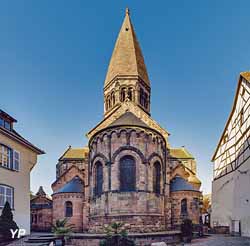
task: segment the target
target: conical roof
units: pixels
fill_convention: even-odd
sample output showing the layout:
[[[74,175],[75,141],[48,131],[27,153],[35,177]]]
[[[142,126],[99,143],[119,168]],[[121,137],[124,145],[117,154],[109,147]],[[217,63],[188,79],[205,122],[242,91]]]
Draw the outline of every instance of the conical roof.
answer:
[[[139,76],[146,84],[150,85],[149,77],[148,76],[146,67],[140,46],[137,40],[136,36],[130,17],[128,8],[126,10],[126,14],[121,28],[116,42],[110,62],[107,73],[105,81],[106,86],[114,77],[118,75],[126,76],[132,75]]]

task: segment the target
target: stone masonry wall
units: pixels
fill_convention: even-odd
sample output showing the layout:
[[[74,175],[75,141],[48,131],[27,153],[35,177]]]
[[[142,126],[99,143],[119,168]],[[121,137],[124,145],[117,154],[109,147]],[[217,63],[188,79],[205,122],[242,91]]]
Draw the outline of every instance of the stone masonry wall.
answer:
[[[83,194],[79,193],[58,193],[60,194],[55,194],[52,196],[53,202],[53,222],[54,224],[56,220],[60,219],[60,220],[65,218],[65,202],[70,201],[72,202],[73,206],[73,216],[69,218],[67,219],[69,219],[68,223],[74,225],[74,231],[79,232],[81,232],[83,229]]]
[[[171,192],[172,206],[172,225],[175,226],[179,226],[182,222],[183,218],[181,215],[181,200],[185,198],[187,199],[187,218],[191,219],[194,224],[199,224],[200,212],[199,203],[195,205],[194,198],[198,199],[199,202],[201,197],[201,192],[195,191],[178,191],[176,192]]]
[[[102,232],[102,225],[117,220],[125,222],[129,231],[157,231],[166,229],[166,222],[164,206],[166,196],[169,196],[169,190],[166,186],[167,169],[166,165],[166,152],[165,141],[161,135],[149,129],[144,129],[137,127],[129,128],[117,127],[100,133],[95,138],[90,141],[89,183],[90,187],[90,231]],[[135,159],[136,165],[136,190],[133,192],[120,192],[119,169],[120,159],[126,155],[130,155]],[[103,166],[103,194],[99,197],[95,197],[94,191],[95,183],[95,164],[98,160]],[[153,165],[157,160],[161,165],[161,181],[160,179],[161,188],[159,196],[153,192]]]

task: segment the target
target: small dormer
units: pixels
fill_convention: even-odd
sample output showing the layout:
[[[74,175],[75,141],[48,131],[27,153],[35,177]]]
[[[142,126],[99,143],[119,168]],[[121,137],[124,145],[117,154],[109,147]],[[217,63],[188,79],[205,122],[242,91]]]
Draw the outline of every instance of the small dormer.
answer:
[[[8,114],[2,110],[0,108],[0,127],[2,127],[10,131],[14,130],[13,129],[13,124],[17,122],[17,120],[12,117]]]

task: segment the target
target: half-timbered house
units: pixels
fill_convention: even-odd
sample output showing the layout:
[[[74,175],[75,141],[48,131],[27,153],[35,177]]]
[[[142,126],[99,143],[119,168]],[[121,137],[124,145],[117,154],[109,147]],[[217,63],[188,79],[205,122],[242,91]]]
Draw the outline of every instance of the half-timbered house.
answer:
[[[249,194],[250,183],[250,129],[250,72],[244,72],[240,74],[236,93],[231,112],[215,152],[212,158],[214,165],[214,175],[212,187],[212,215],[211,219],[213,227],[220,226],[225,226],[229,227],[232,233],[241,234],[246,236],[250,236],[250,192]]]

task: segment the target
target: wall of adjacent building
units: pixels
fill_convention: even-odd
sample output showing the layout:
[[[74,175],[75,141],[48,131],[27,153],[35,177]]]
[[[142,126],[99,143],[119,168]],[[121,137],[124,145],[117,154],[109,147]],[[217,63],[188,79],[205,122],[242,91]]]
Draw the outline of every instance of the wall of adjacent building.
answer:
[[[37,161],[37,155],[32,151],[24,146],[0,133],[0,143],[5,145],[20,152],[20,171],[14,171],[1,167],[0,168],[0,184],[8,185],[14,188],[14,208],[13,213],[15,222],[18,224],[19,228],[24,228],[29,235],[30,231],[30,171]],[[2,211],[0,208],[0,215]]]
[[[249,191],[250,183],[250,159],[249,159],[235,171],[228,174],[218,179],[213,181],[212,188],[212,209],[211,220],[212,226],[229,226],[231,232],[237,231],[237,227],[232,226],[233,221],[240,221],[241,226],[241,230],[242,236],[250,236],[250,195]]]

